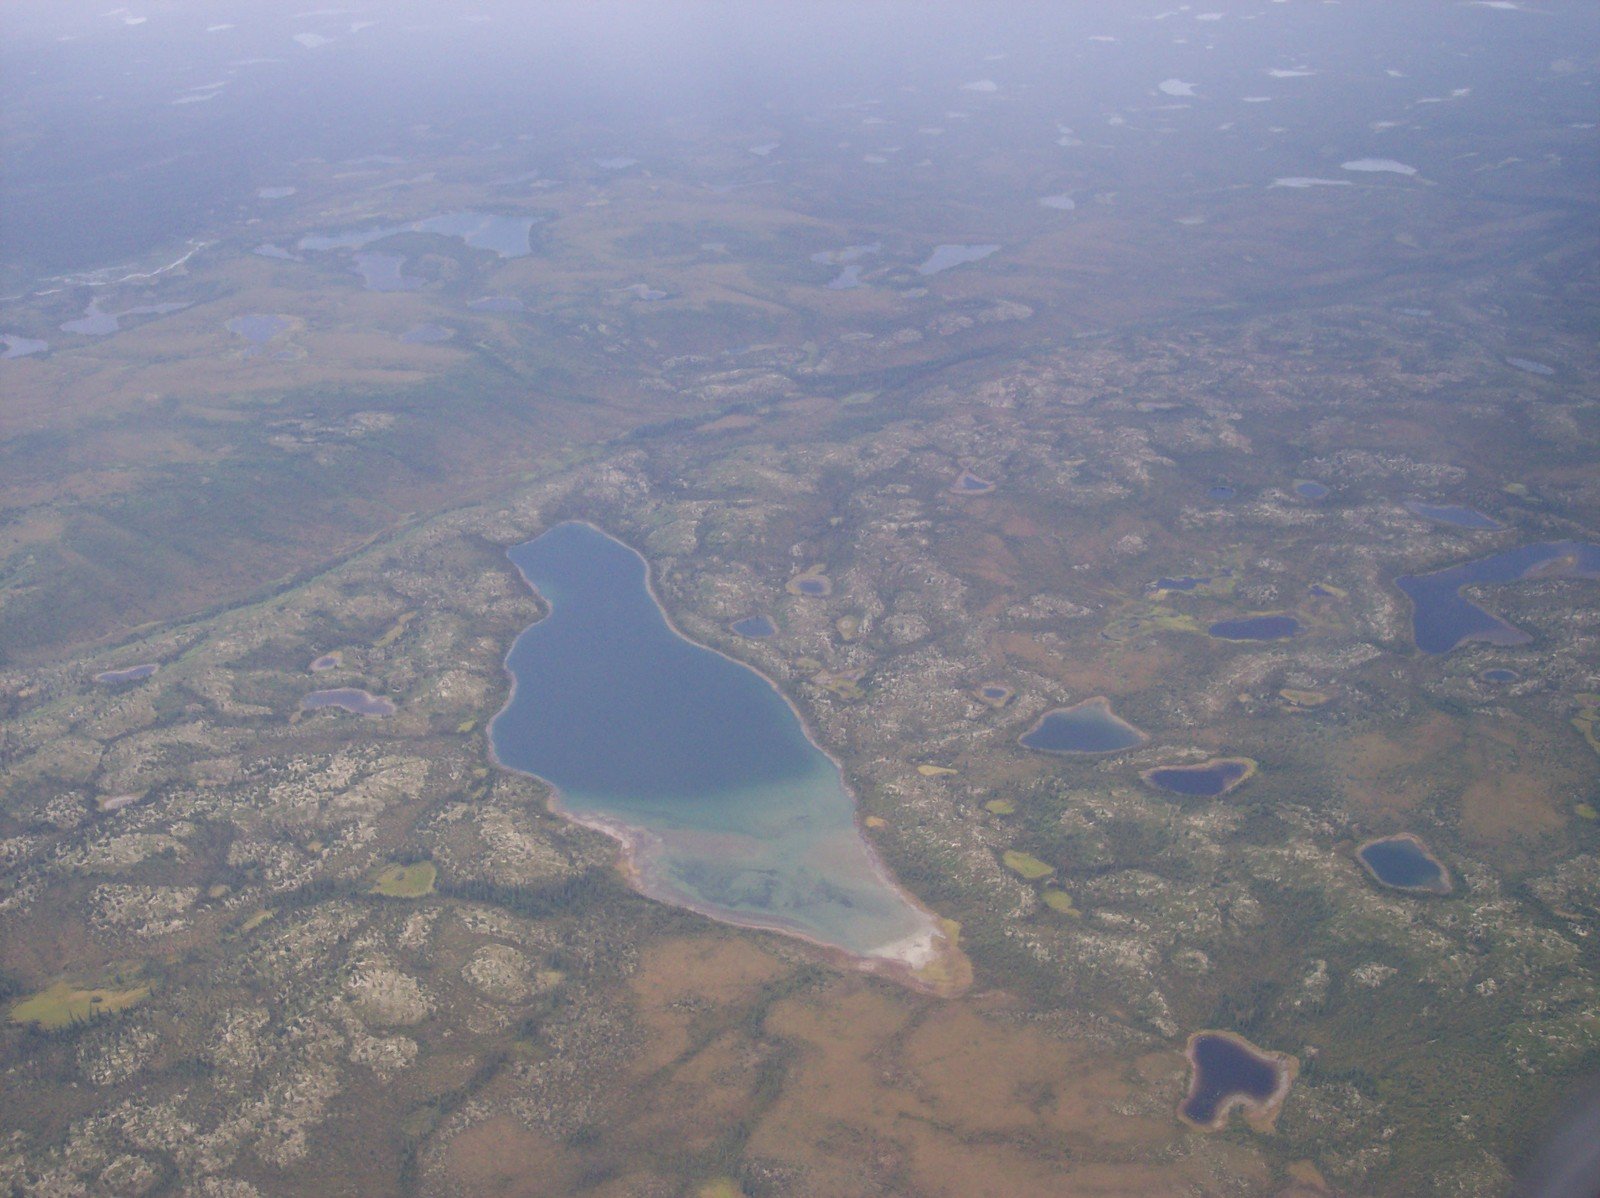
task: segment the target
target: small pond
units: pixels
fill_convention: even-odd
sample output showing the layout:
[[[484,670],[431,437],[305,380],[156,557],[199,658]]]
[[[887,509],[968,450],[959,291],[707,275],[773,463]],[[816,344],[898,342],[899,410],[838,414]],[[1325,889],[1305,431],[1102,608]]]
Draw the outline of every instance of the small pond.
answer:
[[[1141,776],[1145,781],[1159,789],[1190,797],[1215,797],[1228,793],[1254,774],[1257,764],[1249,758],[1217,758],[1199,764],[1157,767],[1144,771]]]
[[[303,710],[313,710],[332,707],[365,716],[388,716],[394,714],[396,706],[392,700],[383,696],[376,696],[362,689],[344,687],[316,691],[306,695],[300,704]]]
[[[973,245],[943,244],[935,247],[931,254],[917,269],[918,273],[925,276],[939,273],[963,265],[983,260],[1002,248],[997,244],[977,244]]]
[[[1270,1119],[1286,1096],[1295,1072],[1291,1058],[1263,1051],[1242,1038],[1228,1032],[1197,1032],[1189,1041],[1187,1054],[1191,1067],[1191,1086],[1178,1111],[1184,1120],[1196,1126],[1213,1130],[1223,1127],[1235,1106],[1257,1119]]]
[[[1269,614],[1221,621],[1211,624],[1207,631],[1210,636],[1217,639],[1244,641],[1270,641],[1290,638],[1299,633],[1302,627],[1296,618],[1283,614]]]
[[[1378,882],[1394,889],[1446,895],[1453,889],[1449,873],[1421,839],[1408,833],[1369,840],[1357,849],[1358,860]]]
[[[1120,752],[1143,743],[1148,738],[1147,734],[1115,715],[1106,697],[1093,697],[1071,707],[1057,709],[1044,713],[1033,726],[1019,737],[1019,744],[1036,751],[1059,754],[1100,754]]]
[[[93,682],[104,684],[116,684],[145,679],[155,674],[160,668],[159,663],[142,663],[134,666],[104,671],[93,676]]]
[[[764,639],[775,635],[777,630],[773,621],[766,614],[754,614],[733,622],[730,626],[732,631],[740,636],[753,639]]]

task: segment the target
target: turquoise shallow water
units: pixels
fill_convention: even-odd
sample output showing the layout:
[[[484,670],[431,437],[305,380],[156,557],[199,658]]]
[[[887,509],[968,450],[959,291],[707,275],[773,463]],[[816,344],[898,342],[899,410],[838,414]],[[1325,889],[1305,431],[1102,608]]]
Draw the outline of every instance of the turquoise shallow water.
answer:
[[[544,778],[557,789],[560,811],[609,832],[629,845],[638,886],[645,894],[734,923],[788,932],[862,956],[900,956],[919,961],[935,933],[933,920],[888,879],[855,825],[855,804],[836,763],[810,739],[797,713],[770,682],[750,668],[685,638],[671,627],[650,589],[645,562],[633,550],[590,525],[564,523],[509,552],[509,557],[552,610],[518,637],[505,661],[514,683],[512,696],[490,725],[491,743],[501,765]]]

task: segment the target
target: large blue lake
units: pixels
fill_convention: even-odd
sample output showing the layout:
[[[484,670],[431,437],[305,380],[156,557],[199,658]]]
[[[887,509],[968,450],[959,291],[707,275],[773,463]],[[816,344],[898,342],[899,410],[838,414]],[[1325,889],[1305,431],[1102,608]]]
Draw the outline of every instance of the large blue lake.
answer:
[[[1412,600],[1414,637],[1419,648],[1430,655],[1447,652],[1471,640],[1504,646],[1524,644],[1532,639],[1528,634],[1485,610],[1462,594],[1463,587],[1512,583],[1543,578],[1600,579],[1600,546],[1571,540],[1527,545],[1426,574],[1398,577],[1395,584]]]
[[[767,679],[744,665],[683,637],[669,624],[650,587],[646,562],[632,549],[590,525],[572,521],[508,551],[524,578],[550,606],[550,613],[519,636],[507,657],[514,693],[489,727],[493,748],[501,765],[541,777],[557,788],[556,809],[627,844],[636,884],[646,895],[742,925],[788,932],[853,954],[921,965],[932,959],[940,935],[935,921],[890,880],[858,830],[854,800],[835,761],[811,740],[797,712]]]

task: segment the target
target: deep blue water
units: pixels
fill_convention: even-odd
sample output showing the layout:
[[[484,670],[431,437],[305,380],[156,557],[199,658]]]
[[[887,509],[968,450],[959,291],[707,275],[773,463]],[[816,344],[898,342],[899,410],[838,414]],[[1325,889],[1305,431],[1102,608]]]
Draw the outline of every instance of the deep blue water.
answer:
[[[1444,891],[1450,888],[1441,866],[1408,836],[1394,836],[1374,841],[1360,848],[1358,855],[1382,883],[1400,889]]]
[[[1330,489],[1322,483],[1310,480],[1301,480],[1294,483],[1294,489],[1297,495],[1303,498],[1314,500],[1319,500],[1327,497],[1330,493]]]
[[[1193,797],[1212,797],[1222,794],[1238,783],[1250,770],[1248,763],[1236,760],[1221,760],[1193,766],[1159,767],[1148,771],[1143,775],[1152,785],[1167,791]]]
[[[1020,736],[1020,743],[1030,749],[1054,753],[1105,753],[1125,750],[1143,742],[1146,738],[1142,732],[1114,714],[1105,699],[1090,699],[1073,707],[1046,712],[1030,730]]]
[[[550,613],[518,637],[505,662],[515,682],[512,696],[489,727],[494,751],[502,765],[544,778],[558,790],[560,808],[575,818],[603,827],[631,845],[637,883],[646,894],[734,922],[792,932],[863,956],[932,933],[932,921],[886,878],[855,826],[855,805],[835,762],[810,739],[796,712],[770,682],[748,667],[687,639],[671,627],[649,588],[646,562],[630,548],[588,524],[565,523],[508,552],[525,579],[550,605]]]
[[[1506,646],[1530,642],[1531,636],[1486,611],[1461,593],[1464,586],[1511,583],[1537,577],[1600,579],[1600,546],[1576,541],[1561,541],[1528,545],[1423,575],[1409,575],[1396,578],[1396,585],[1412,600],[1414,638],[1419,648],[1429,654],[1445,653],[1471,640]]]
[[[1203,1034],[1195,1038],[1192,1050],[1194,1078],[1190,1094],[1182,1106],[1183,1114],[1198,1123],[1210,1124],[1226,1101],[1235,1095],[1243,1095],[1258,1102],[1268,1100],[1277,1088],[1280,1075],[1279,1068],[1273,1060],[1265,1059],[1230,1037],[1213,1034]]]
[[[1294,636],[1300,631],[1301,625],[1294,617],[1285,615],[1264,615],[1222,621],[1212,624],[1208,629],[1209,636],[1220,639],[1264,641],[1282,639]]]
[[[758,639],[770,637],[775,634],[776,628],[771,619],[763,614],[756,614],[741,619],[732,623],[731,628],[736,634],[747,638]]]

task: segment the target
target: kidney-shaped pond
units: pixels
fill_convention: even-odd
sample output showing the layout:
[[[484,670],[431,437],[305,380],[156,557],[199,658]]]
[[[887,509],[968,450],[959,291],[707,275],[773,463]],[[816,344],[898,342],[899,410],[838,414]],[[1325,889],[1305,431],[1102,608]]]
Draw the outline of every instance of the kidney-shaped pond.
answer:
[[[587,523],[564,523],[508,552],[526,581],[548,602],[551,612],[520,635],[506,658],[513,694],[489,727],[493,748],[501,765],[546,779],[556,790],[555,810],[616,837],[628,848],[634,883],[645,895],[737,924],[786,932],[862,957],[922,967],[938,957],[944,940],[936,920],[895,885],[856,828],[854,800],[835,761],[811,740],[798,714],[772,683],[749,667],[685,638],[671,626],[651,590],[646,562],[630,548]]]
[[[1040,716],[1033,726],[1019,737],[1021,745],[1037,751],[1060,754],[1102,754],[1119,752],[1140,744],[1148,739],[1147,734],[1115,715],[1106,697],[1094,697],[1071,707],[1051,710]]]

